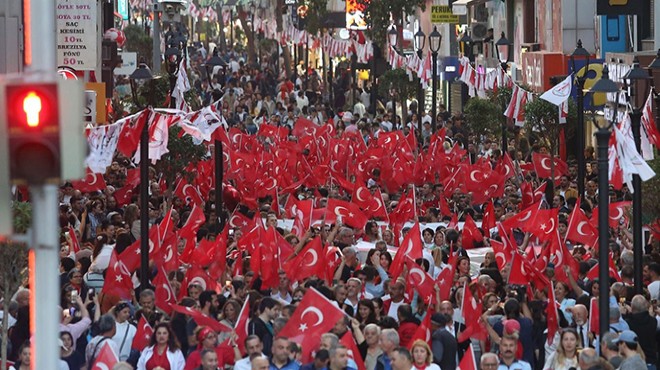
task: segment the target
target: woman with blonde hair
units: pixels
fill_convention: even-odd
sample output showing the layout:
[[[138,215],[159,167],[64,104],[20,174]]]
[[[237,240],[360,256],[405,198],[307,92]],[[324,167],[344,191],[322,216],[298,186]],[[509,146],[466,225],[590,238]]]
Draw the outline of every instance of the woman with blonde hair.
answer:
[[[411,352],[413,359],[413,365],[414,369],[419,370],[440,370],[440,368],[437,364],[433,363],[433,355],[431,350],[429,346],[425,341],[421,340],[416,340],[411,347]]]
[[[543,370],[567,370],[571,368],[578,368],[578,335],[574,328],[563,328],[560,337],[560,341],[555,352],[550,355],[546,360]]]

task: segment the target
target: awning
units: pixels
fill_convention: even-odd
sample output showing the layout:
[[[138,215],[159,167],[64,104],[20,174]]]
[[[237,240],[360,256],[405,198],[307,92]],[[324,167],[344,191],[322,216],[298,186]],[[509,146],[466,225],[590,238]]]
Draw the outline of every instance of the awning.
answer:
[[[452,4],[452,13],[455,15],[467,15],[467,7],[477,5],[486,2],[490,0],[455,0]]]

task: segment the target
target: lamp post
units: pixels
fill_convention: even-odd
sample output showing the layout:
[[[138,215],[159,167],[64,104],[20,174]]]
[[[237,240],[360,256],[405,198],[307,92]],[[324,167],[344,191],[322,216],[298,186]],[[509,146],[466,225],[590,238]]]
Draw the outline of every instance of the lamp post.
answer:
[[[498,55],[498,59],[501,65],[502,70],[503,70],[505,74],[508,68],[508,64],[510,59],[510,49],[511,43],[506,39],[504,31],[503,33],[502,31],[500,39],[496,42],[496,46]],[[502,155],[508,151],[508,144],[506,130],[507,132],[507,122],[505,118],[502,127]],[[505,108],[503,106],[503,111]]]
[[[215,200],[214,198],[215,211],[221,230],[224,226],[225,222],[223,208],[223,171],[224,173],[223,162],[224,158],[223,151],[223,145],[222,141],[216,139],[214,143],[214,153],[215,188]],[[209,86],[211,85],[211,78],[214,68],[218,66],[225,68],[226,64],[218,55],[217,47],[213,52],[213,55],[204,65],[207,71],[207,75]],[[223,129],[221,126],[216,129]]]
[[[469,60],[471,63],[473,60],[473,39],[470,37],[469,32],[465,32],[463,36],[459,41],[460,46],[463,53]]]
[[[584,86],[586,81],[589,64],[590,53],[582,47],[582,42],[579,38],[577,42],[577,46],[570,57],[571,64],[573,73],[575,73],[575,82],[577,85],[577,112],[584,112]],[[578,114],[577,121],[577,173],[578,193],[580,198],[584,198],[585,184],[585,175],[586,167],[584,154],[585,146],[585,137],[584,118],[583,114]],[[584,59],[587,62],[583,73],[578,74],[575,62],[576,58]]]
[[[396,47],[398,39],[398,33],[395,25],[392,25],[388,33],[388,39],[389,43],[395,52],[397,52]],[[391,119],[393,124],[395,123],[396,109],[396,96],[394,86],[390,86],[392,97],[392,115]]]
[[[615,82],[609,79],[609,72],[607,66],[605,65],[602,72],[602,78],[596,82],[588,92],[594,93],[617,94],[613,117],[613,121],[608,122],[605,118],[601,117],[593,120],[597,130],[595,134],[597,141],[598,171],[598,203],[599,207],[598,220],[598,242],[599,254],[598,263],[600,267],[599,272],[599,310],[600,318],[599,325],[600,333],[605,333],[609,331],[609,269],[606,267],[609,266],[609,195],[608,172],[608,144],[612,128],[617,116],[616,112],[618,103],[618,97],[619,87]]]
[[[652,83],[654,95],[654,100],[656,112],[655,119],[656,127],[660,126],[660,93],[656,87],[660,85],[660,50],[659,48],[656,57],[649,66],[649,68],[653,76]]]
[[[149,269],[149,211],[148,200],[149,196],[148,191],[149,187],[148,183],[149,157],[148,159],[149,147],[149,142],[148,125],[150,112],[148,114],[141,132],[140,141],[140,209],[140,251],[141,255],[140,280],[140,290],[148,289],[150,276]],[[149,68],[143,62],[138,67],[130,76],[130,80],[132,95],[135,105],[140,107],[138,96],[138,89],[144,85],[149,84],[148,106],[152,107],[154,103],[154,87],[153,83],[154,79]]]
[[[637,152],[641,152],[641,140],[640,129],[643,103],[648,93],[650,77],[648,71],[640,67],[639,60],[635,57],[632,67],[623,77],[628,90],[629,102],[633,110],[630,115],[632,132]],[[634,192],[633,195],[633,221],[634,285],[635,294],[643,294],[642,259],[643,252],[642,239],[642,194],[641,179],[638,174],[634,174],[632,180]],[[640,99],[638,92],[640,90],[644,92]]]
[[[442,35],[438,31],[435,25],[433,29],[429,36],[429,44],[430,50],[432,54],[432,133],[436,132],[437,124],[437,61],[438,53],[440,49],[442,39]]]
[[[418,129],[420,140],[422,136],[422,116],[424,109],[424,93],[422,87],[421,78],[417,87],[417,96],[418,104],[417,108],[418,124]],[[420,60],[422,59],[423,51],[425,44],[426,35],[425,35],[420,26],[414,36],[415,44],[417,55]]]

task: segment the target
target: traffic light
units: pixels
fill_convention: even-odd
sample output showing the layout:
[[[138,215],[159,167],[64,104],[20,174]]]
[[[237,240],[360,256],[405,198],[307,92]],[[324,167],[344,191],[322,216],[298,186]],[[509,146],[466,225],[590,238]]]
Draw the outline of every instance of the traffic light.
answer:
[[[32,82],[28,76],[0,83],[0,163],[0,177],[8,178],[13,184],[41,184],[49,182],[57,183],[64,179],[75,179],[85,176],[83,163],[86,152],[87,142],[84,136],[83,109],[83,86],[78,80],[60,80],[44,81],[42,77]]]

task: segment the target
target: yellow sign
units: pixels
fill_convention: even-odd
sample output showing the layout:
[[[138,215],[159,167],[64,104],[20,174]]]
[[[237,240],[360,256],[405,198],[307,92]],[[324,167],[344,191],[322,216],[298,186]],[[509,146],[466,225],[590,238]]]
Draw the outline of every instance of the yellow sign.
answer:
[[[453,14],[450,6],[431,6],[431,23],[459,23],[459,16]]]

